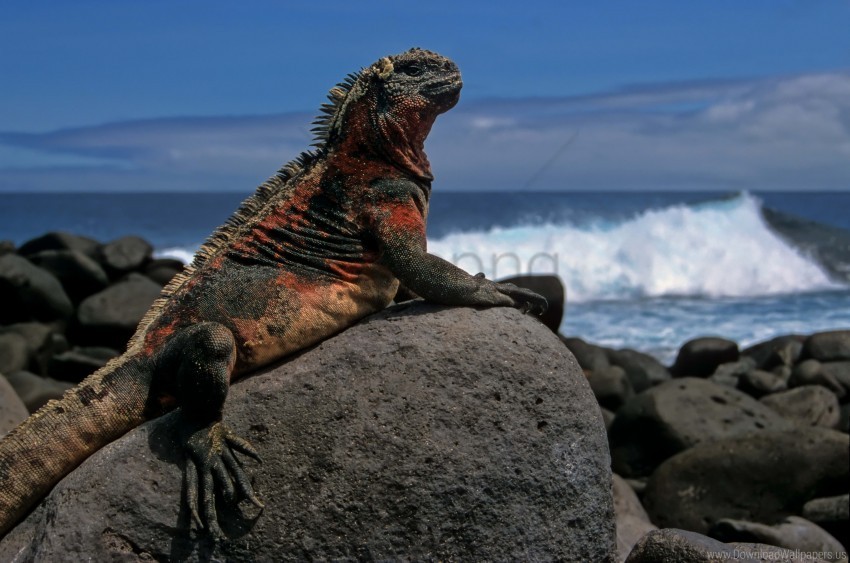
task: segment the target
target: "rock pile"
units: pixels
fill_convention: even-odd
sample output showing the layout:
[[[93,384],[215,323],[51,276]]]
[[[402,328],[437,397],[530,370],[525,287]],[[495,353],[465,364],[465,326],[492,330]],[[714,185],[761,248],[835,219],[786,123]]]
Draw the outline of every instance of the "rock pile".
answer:
[[[634,351],[610,350],[573,338],[562,338],[581,364],[608,422],[613,470],[632,487],[646,512],[631,508],[617,515],[619,559],[624,560],[635,541],[635,529],[663,528],[644,537],[630,555],[628,561],[732,559],[735,552],[740,560],[760,553],[764,560],[792,560],[796,553],[820,554],[821,559],[834,560],[843,555],[850,540],[847,501],[850,476],[848,425],[850,401],[850,329],[808,335],[785,335],[740,351],[737,343],[721,338],[699,338],[684,344],[670,369],[649,357]]]
[[[16,251],[11,244],[0,245],[0,293],[3,305],[0,309],[0,369],[31,413],[121,352],[142,317],[167,281],[184,267],[178,260],[152,258],[152,245],[138,237],[127,236],[105,244],[83,237],[57,232],[44,235],[23,244]]]

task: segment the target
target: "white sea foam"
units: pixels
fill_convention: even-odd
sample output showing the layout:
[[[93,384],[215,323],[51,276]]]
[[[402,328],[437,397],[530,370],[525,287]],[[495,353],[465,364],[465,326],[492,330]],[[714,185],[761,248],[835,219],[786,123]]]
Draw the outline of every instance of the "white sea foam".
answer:
[[[644,212],[631,219],[615,223],[598,223],[591,226],[551,225],[528,226],[452,235],[429,241],[429,250],[472,273],[483,271],[489,278],[510,276],[519,273],[556,273],[564,282],[571,302],[668,296],[725,297],[761,296],[839,288],[817,264],[787,244],[767,227],[760,213],[760,203],[755,197],[745,194],[735,198],[693,206],[679,205]]]
[[[191,248],[179,247],[170,247],[159,249],[154,253],[157,258],[171,258],[179,260],[186,264],[190,263],[193,259],[195,253],[200,245]]]

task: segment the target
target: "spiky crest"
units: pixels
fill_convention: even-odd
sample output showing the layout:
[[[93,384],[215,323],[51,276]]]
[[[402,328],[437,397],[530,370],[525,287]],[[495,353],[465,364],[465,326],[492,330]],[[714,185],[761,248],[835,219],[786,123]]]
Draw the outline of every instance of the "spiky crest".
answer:
[[[317,147],[321,150],[326,148],[333,137],[338,134],[338,130],[349,101],[355,97],[359,98],[365,91],[363,80],[368,72],[365,68],[357,72],[348,74],[346,78],[331,89],[327,96],[330,103],[321,104],[320,115],[311,123],[314,127],[310,130],[314,135],[314,141],[311,146]]]

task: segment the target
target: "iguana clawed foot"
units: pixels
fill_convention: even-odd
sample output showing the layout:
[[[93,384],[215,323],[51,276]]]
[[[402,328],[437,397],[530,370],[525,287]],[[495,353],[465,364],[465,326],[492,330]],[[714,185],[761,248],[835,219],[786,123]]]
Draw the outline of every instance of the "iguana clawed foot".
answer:
[[[260,457],[251,444],[235,434],[221,420],[200,428],[196,426],[186,432],[185,441],[187,455],[184,473],[184,485],[185,499],[193,519],[200,528],[205,528],[214,539],[225,537],[218,523],[216,507],[216,497],[221,496],[226,502],[233,504],[240,499],[247,499],[259,508],[264,506],[254,492],[248,476],[234,452],[239,452],[261,463]]]
[[[498,291],[514,300],[514,306],[524,313],[529,313],[538,316],[544,313],[548,307],[548,303],[546,299],[540,295],[528,289],[519,287],[510,283],[496,283],[496,287]]]
[[[524,313],[530,313],[537,316],[541,315],[548,309],[548,302],[544,297],[528,289],[519,287],[514,284],[510,283],[488,282],[492,283],[497,292],[508,297],[512,300],[511,305]],[[479,273],[474,276],[478,280],[486,281],[484,273]]]

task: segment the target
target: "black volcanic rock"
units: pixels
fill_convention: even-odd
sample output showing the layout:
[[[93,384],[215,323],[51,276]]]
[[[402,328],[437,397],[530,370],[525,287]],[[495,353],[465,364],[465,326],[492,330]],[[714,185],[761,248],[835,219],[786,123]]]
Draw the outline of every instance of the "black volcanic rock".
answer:
[[[618,366],[607,366],[609,367],[588,373],[587,378],[595,397],[602,407],[615,412],[629,399],[634,395],[634,389],[624,369]]]
[[[658,528],[650,520],[633,489],[629,486],[625,480],[615,473],[613,479],[614,508],[616,517],[617,543],[619,560],[624,560],[638,541],[647,533]]]
[[[841,542],[845,549],[850,543],[850,495],[846,494],[828,497],[824,497],[810,500],[804,505],[801,513],[804,518],[817,524]]]
[[[737,385],[738,389],[746,393],[755,398],[759,398],[769,394],[784,391],[788,388],[785,378],[772,372],[758,369],[747,372],[740,376]]]
[[[29,358],[27,346],[27,341],[21,335],[11,332],[0,333],[0,374],[6,374],[21,370],[28,366]]]
[[[561,340],[569,349],[575,357],[582,369],[586,371],[594,371],[608,367],[610,363],[607,356],[606,349],[586,342],[580,338],[561,336]]]
[[[175,259],[165,258],[158,258],[150,261],[144,268],[144,274],[162,286],[166,285],[176,274],[182,272],[186,266],[180,261]]]
[[[0,327],[0,334],[13,333],[22,337],[26,341],[26,345],[28,361],[25,367],[35,370],[39,373],[46,373],[46,366],[52,356],[64,352],[69,348],[67,340],[61,330],[61,324],[51,323],[23,322]],[[6,372],[7,375],[12,372]]]
[[[695,532],[673,528],[653,530],[641,539],[624,563],[709,563],[717,561],[780,562],[790,563],[799,561],[798,552],[764,544],[742,543],[727,544]],[[816,563],[822,563],[822,560],[816,559]]]
[[[769,370],[779,365],[786,365],[790,366],[794,364],[799,360],[803,347],[804,336],[798,335],[784,335],[754,345],[747,348],[741,352],[741,356],[751,358],[755,363],[755,367],[765,370]]]
[[[14,389],[2,374],[0,374],[0,438],[26,419],[29,413]]]
[[[94,259],[98,254],[99,242],[89,238],[62,232],[50,232],[22,244],[17,253],[23,256],[26,256],[47,250],[72,250],[80,252]]]
[[[793,370],[788,382],[789,387],[798,387],[808,385],[820,385],[835,393],[839,399],[843,399],[847,394],[847,389],[843,383],[836,377],[838,369],[826,367],[831,363],[823,363],[814,359],[807,359],[796,365]],[[835,362],[841,368],[845,362]]]
[[[715,523],[708,532],[709,536],[727,543],[734,542],[742,542],[766,544],[807,553],[820,553],[825,554],[823,558],[830,560],[846,560],[846,552],[838,540],[816,524],[798,516],[789,516],[780,522],[772,525],[733,519],[722,519]]]
[[[707,377],[713,374],[717,367],[722,364],[737,361],[739,357],[739,350],[737,345],[734,341],[715,337],[701,337],[686,342],[680,349],[674,364],[670,370],[674,377]]]
[[[148,242],[138,236],[125,236],[103,245],[100,250],[102,264],[109,274],[116,278],[127,272],[138,270],[151,259],[153,248]]]
[[[138,324],[153,302],[161,293],[161,286],[143,275],[134,273],[123,280],[94,295],[87,298],[81,303],[77,312],[79,327],[78,332],[74,335],[76,340],[88,344],[101,344],[122,350],[135,330]]]
[[[74,348],[56,355],[51,358],[47,366],[47,374],[51,377],[61,381],[77,383],[104,365],[112,358],[120,354],[117,350],[106,347],[74,347]]]
[[[786,391],[772,394],[761,398],[760,402],[771,408],[784,417],[804,426],[820,426],[828,428],[837,428],[840,421],[840,409],[838,400],[835,394],[824,387],[819,385],[805,385]]]
[[[511,283],[521,287],[529,289],[545,297],[548,303],[547,310],[538,318],[553,332],[557,334],[564,316],[566,297],[566,290],[559,277],[552,275],[524,275],[498,280],[503,283]]]
[[[832,278],[845,282],[850,282],[850,234],[847,230],[819,223],[774,210],[767,207],[762,207],[761,212],[771,229],[792,246],[798,249],[801,253],[814,259],[829,273]]]
[[[19,371],[5,376],[30,413],[34,412],[50,400],[61,398],[65,391],[72,387],[71,383],[55,380],[51,378],[42,377],[27,371]]]
[[[720,364],[715,370],[708,380],[714,383],[734,388],[738,388],[740,379],[755,369],[756,369],[756,363],[754,359],[748,356],[742,356],[738,361],[731,362]]]
[[[744,435],[762,429],[790,430],[794,425],[768,407],[739,391],[698,378],[682,378],[669,381],[638,394],[620,408],[609,430],[609,436],[614,472],[627,477],[649,475],[663,461],[674,454],[708,441]]]
[[[68,295],[74,303],[78,303],[86,297],[104,289],[109,283],[107,275],[98,263],[88,256],[78,251],[70,250],[45,250],[28,256],[29,260],[38,266],[52,273],[60,282]]]
[[[850,479],[850,465],[847,460],[850,437],[846,434],[823,428],[798,426],[792,431],[765,431],[704,443],[668,459],[652,474],[643,497],[644,505],[653,522],[661,527],[675,527],[705,533],[719,520],[727,518],[772,524],[801,511],[804,504],[814,498],[845,493]]]
[[[808,357],[813,358],[822,362],[841,361],[846,361],[850,360],[850,330],[838,330],[818,333],[813,334],[807,338],[804,344],[804,354]]]
[[[620,349],[618,350],[608,350],[607,355],[610,363],[624,369],[636,392],[640,392],[652,386],[669,380],[671,376],[668,369],[652,356],[632,349]]]
[[[7,324],[29,320],[49,321],[69,318],[73,312],[73,305],[58,279],[47,271],[36,266],[26,259],[14,254],[0,255],[0,299],[3,305],[0,309],[0,324]]]

